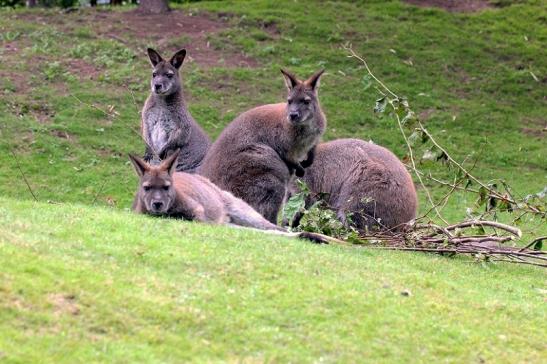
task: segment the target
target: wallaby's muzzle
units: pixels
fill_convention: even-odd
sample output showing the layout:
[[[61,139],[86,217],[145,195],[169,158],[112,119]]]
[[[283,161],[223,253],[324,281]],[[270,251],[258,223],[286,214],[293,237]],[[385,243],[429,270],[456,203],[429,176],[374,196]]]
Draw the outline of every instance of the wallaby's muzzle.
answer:
[[[290,112],[289,114],[289,118],[291,122],[298,122],[300,119],[300,113],[296,112]]]

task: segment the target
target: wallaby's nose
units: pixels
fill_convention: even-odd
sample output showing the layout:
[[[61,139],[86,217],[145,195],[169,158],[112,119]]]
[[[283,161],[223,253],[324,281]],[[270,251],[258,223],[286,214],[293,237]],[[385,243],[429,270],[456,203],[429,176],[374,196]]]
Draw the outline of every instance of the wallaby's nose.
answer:
[[[162,208],[163,204],[164,203],[160,201],[156,201],[152,203],[153,207],[156,211],[158,211]]]
[[[290,112],[289,115],[291,121],[297,121],[299,118],[299,113],[297,112]]]
[[[154,84],[154,87],[156,92],[161,91],[162,87],[162,85],[160,84]]]

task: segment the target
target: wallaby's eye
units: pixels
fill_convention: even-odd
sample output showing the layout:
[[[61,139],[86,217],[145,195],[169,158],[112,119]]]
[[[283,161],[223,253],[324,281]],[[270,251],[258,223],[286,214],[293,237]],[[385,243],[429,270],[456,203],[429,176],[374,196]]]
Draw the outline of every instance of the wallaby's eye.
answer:
[[[288,104],[290,104],[294,101],[290,98],[288,99],[287,100]]]
[[[144,191],[150,191],[151,187],[149,186],[143,186]]]
[[[306,98],[303,100],[303,103],[307,105],[310,104],[311,100],[312,99]]]
[[[152,76],[155,77],[157,76],[157,73],[155,72],[153,72]]]
[[[170,78],[174,77],[173,76],[173,74],[171,73],[167,73],[167,77]]]
[[[169,186],[163,186],[163,190],[168,191],[169,190]]]

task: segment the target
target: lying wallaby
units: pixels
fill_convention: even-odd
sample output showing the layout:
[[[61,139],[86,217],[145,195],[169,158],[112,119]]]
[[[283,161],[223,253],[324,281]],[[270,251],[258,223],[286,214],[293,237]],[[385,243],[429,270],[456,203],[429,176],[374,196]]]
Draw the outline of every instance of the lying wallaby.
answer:
[[[273,231],[277,234],[290,237],[298,237],[324,243],[341,241],[319,234],[303,232],[299,233],[288,233],[282,228],[268,221],[242,200],[235,197],[230,193],[222,190],[204,177],[198,175],[181,172],[175,172],[176,166],[175,161],[178,154],[174,153],[158,165],[151,165],[136,156],[128,155],[140,179],[139,185],[133,206],[133,210],[138,213],[160,216],[165,216],[218,224],[231,224],[263,230]]]
[[[311,150],[319,141],[325,129],[326,120],[320,107],[317,91],[323,70],[316,73],[305,81],[301,81],[289,72],[282,70],[288,90],[287,103],[271,104],[257,107],[241,114],[227,126],[216,141],[211,147],[198,172],[209,179],[219,187],[232,193],[245,201],[272,223],[276,223],[278,213],[283,202],[292,171],[302,174],[300,162],[306,160]]]
[[[415,188],[411,177],[404,166],[396,156],[387,149],[369,142],[356,139],[340,139],[317,145],[315,149],[315,161],[307,170],[303,179],[310,189],[311,195],[307,202],[308,207],[315,202],[320,194],[325,194],[324,199],[328,206],[335,210],[339,219],[346,224],[346,214],[350,214],[352,225],[361,230],[377,227],[384,228],[398,228],[415,218],[418,202]]]
[[[151,83],[151,92],[144,105],[142,113],[141,133],[147,145],[144,159],[149,162],[155,157],[161,160],[166,158],[177,149],[181,150],[176,166],[176,170],[193,173],[201,163],[211,143],[209,138],[194,120],[187,109],[182,90],[182,85],[179,70],[187,52],[183,49],[175,53],[169,61],[165,61],[155,50],[148,48],[148,55],[153,68]]]

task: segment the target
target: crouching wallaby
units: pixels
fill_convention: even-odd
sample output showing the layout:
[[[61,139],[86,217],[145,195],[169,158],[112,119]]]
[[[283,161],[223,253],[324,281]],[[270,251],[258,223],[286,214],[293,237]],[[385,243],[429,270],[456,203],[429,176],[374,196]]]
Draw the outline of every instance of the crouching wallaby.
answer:
[[[140,179],[132,210],[138,213],[160,216],[164,216],[217,224],[229,224],[269,231],[283,236],[303,238],[322,243],[339,242],[339,240],[319,234],[311,233],[290,233],[263,218],[260,214],[242,200],[235,197],[230,193],[222,190],[207,179],[199,175],[180,172],[175,172],[176,166],[175,161],[178,154],[174,153],[158,165],[151,165],[136,156],[128,155]]]
[[[227,126],[216,141],[211,147],[198,172],[209,179],[219,187],[232,193],[246,202],[272,223],[276,223],[279,210],[283,203],[292,171],[303,174],[302,161],[306,165],[310,163],[313,157],[310,153],[321,137],[325,129],[326,121],[320,106],[317,92],[323,69],[302,82],[289,72],[282,70],[288,90],[287,103],[271,104],[257,107],[241,114]]]
[[[395,229],[403,227],[408,222],[415,218],[418,204],[416,192],[412,179],[405,167],[396,156],[387,149],[369,142],[356,139],[341,139],[317,145],[315,149],[315,161],[306,171],[304,179],[310,190],[311,194],[306,206],[311,206],[321,194],[328,207],[337,212],[337,216],[342,222],[347,223],[346,216],[349,214],[352,225],[361,230],[374,228]],[[297,218],[293,226],[298,224]]]
[[[155,159],[163,160],[173,153],[177,148],[181,151],[176,164],[176,170],[192,173],[199,167],[211,143],[209,138],[198,124],[194,121],[187,108],[183,95],[182,85],[179,70],[184,60],[186,53],[185,49],[180,50],[173,55],[169,61],[165,61],[155,50],[148,48],[148,55],[153,68],[151,83],[151,92],[144,105],[142,112],[141,130],[143,138],[147,145],[144,159],[149,162]]]

